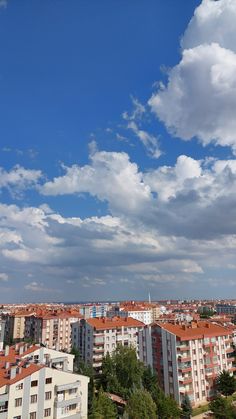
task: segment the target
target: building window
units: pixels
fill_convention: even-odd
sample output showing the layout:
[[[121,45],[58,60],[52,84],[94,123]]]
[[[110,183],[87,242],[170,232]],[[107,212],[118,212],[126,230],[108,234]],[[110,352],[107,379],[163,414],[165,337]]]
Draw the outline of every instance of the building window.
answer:
[[[19,414],[18,416],[14,416],[13,419],[21,419],[21,416]]]
[[[77,405],[78,404],[71,404],[73,405],[69,405],[69,411],[74,410],[76,409]]]
[[[46,378],[45,383],[47,384],[51,384],[52,382],[52,378],[50,377],[51,378]]]
[[[16,398],[15,401],[15,407],[19,407],[22,406],[22,398]]]
[[[44,417],[49,417],[51,414],[51,408],[46,408],[44,411]]]
[[[52,396],[52,392],[50,391],[46,392],[45,393],[45,400],[50,400]]]
[[[31,387],[35,387],[38,386],[38,382],[39,381],[35,380],[31,382]]]
[[[31,403],[37,403],[37,394],[33,395],[31,395]]]
[[[77,389],[75,388],[71,389],[69,389],[69,394],[72,395],[70,394],[75,394],[77,391]]]
[[[23,383],[21,383],[16,386],[16,390],[22,390],[23,388]]]
[[[36,412],[31,412],[30,414],[30,418],[28,419],[36,419]]]

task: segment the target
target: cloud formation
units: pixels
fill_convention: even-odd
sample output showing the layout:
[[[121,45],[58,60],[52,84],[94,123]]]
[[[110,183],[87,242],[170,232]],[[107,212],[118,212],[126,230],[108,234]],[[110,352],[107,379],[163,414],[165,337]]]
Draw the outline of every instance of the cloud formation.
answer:
[[[171,134],[186,140],[196,137],[204,144],[215,143],[222,146],[230,146],[236,154],[236,125],[234,116],[236,112],[236,52],[235,47],[236,31],[235,27],[236,9],[236,4],[234,0],[221,0],[216,2],[211,0],[203,0],[202,4],[197,8],[182,40],[182,57],[180,63],[169,71],[167,86],[163,85],[154,93],[149,101],[152,110],[165,125]]]

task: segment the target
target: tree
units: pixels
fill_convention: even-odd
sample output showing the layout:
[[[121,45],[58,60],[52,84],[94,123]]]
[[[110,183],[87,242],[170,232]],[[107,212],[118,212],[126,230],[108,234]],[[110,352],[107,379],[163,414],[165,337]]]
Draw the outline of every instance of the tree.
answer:
[[[117,417],[117,409],[115,405],[103,391],[104,390],[100,389],[97,397],[94,397],[92,411],[89,417],[91,419],[116,419]]]
[[[184,419],[189,419],[191,418],[192,410],[192,406],[189,398],[188,395],[185,395],[182,401],[181,405],[182,411],[182,415],[180,416]]]
[[[209,405],[210,410],[213,412],[214,416],[215,419],[235,419],[236,417],[236,413],[235,409],[232,404],[231,404],[227,398],[223,398],[222,396],[217,396]]]
[[[100,383],[103,387],[105,391],[110,391],[108,392],[114,393],[126,399],[128,399],[132,392],[136,389],[141,388],[141,382],[143,371],[143,365],[137,358],[136,352],[134,348],[126,347],[119,345],[111,356],[108,353],[104,358],[102,364],[102,374],[100,379]]]
[[[125,411],[126,415],[127,414],[129,419],[155,419],[157,418],[156,411],[156,406],[150,394],[145,390],[136,390],[131,396],[128,402]]]
[[[231,395],[235,392],[236,388],[236,382],[234,376],[231,376],[229,372],[224,370],[218,376],[216,380],[216,387],[217,389],[222,395],[227,396]]]
[[[178,405],[175,400],[171,397],[169,396],[165,396],[164,392],[162,392],[159,397],[157,401],[157,406],[158,418],[161,419],[179,419],[181,415],[181,411]]]

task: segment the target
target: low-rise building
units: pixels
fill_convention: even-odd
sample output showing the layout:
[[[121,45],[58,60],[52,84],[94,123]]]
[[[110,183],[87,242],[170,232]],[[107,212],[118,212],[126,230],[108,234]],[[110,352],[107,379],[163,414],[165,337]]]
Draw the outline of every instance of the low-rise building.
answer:
[[[235,370],[233,349],[232,344],[232,337],[229,329],[211,322],[193,322],[189,325],[174,324],[166,323],[152,325],[152,335],[153,367],[157,373],[161,384],[166,394],[172,395],[180,405],[183,398],[187,393],[193,404],[198,404],[211,399],[214,394],[214,381],[218,374],[224,370],[229,371],[232,375]]]
[[[0,353],[0,419],[40,419],[46,418],[55,419],[87,419],[88,384],[89,378],[82,375],[74,374],[67,368],[71,361],[65,362],[65,358],[69,355],[56,352],[58,351],[49,351],[45,348],[41,348],[33,345],[30,346],[23,343],[13,347],[6,346],[5,351]],[[57,360],[60,353],[63,360],[63,366]]]

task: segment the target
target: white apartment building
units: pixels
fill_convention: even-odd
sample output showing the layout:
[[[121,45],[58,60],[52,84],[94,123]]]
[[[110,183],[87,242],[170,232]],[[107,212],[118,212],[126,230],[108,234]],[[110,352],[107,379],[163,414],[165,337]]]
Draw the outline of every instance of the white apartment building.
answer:
[[[134,304],[130,304],[129,306],[127,305],[115,306],[110,309],[107,313],[107,316],[110,317],[118,316],[121,317],[131,317],[135,319],[140,321],[146,325],[150,324],[153,322],[154,318],[154,312],[156,313],[152,307],[147,307]]]
[[[152,337],[151,333],[152,333],[151,325],[145,325],[145,327],[144,328],[139,330],[138,333],[138,356],[140,361],[144,363],[145,366],[149,366],[153,369],[153,364],[152,343]]]
[[[144,325],[143,323],[135,319],[127,317],[126,318],[114,317],[112,318],[105,318],[83,319],[79,322],[72,325],[72,345],[79,349],[82,359],[93,366],[95,370],[99,371],[101,368],[103,357],[108,353],[112,353],[116,348],[119,343],[125,346],[131,346],[135,348],[138,356],[139,349],[138,346],[138,332],[143,329]]]
[[[0,318],[0,351],[2,351],[3,350],[4,340],[5,325],[5,321]]]
[[[62,354],[64,359],[62,368],[59,359],[57,363],[58,353],[47,352],[45,348],[33,347],[35,346],[26,347],[24,343],[16,347],[6,347],[4,352],[0,353],[0,419],[42,419],[46,418],[55,419],[87,419],[88,377],[72,373],[67,370],[65,360],[66,354]],[[54,365],[50,362],[54,359]]]
[[[180,405],[184,396],[187,393],[193,405],[197,405],[211,399],[214,395],[214,380],[221,371],[225,370],[229,371],[233,374],[236,368],[233,365],[234,357],[232,343],[232,337],[230,331],[225,327],[208,322],[199,321],[201,322],[193,322],[189,325],[174,324],[166,323],[152,325],[152,336],[153,366],[157,373],[162,386],[166,394],[173,396]]]

